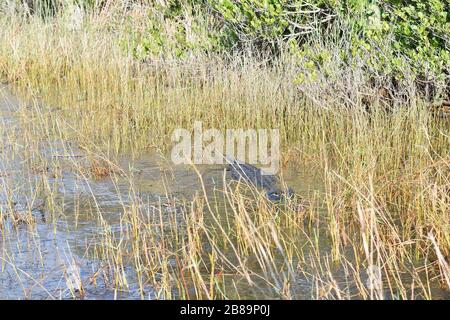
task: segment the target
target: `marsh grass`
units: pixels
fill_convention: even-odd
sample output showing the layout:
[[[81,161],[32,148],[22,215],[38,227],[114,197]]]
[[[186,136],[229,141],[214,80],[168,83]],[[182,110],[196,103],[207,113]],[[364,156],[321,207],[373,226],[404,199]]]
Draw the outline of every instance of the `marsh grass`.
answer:
[[[4,141],[28,146],[14,152],[25,158],[30,168],[45,168],[34,172],[40,175],[40,193],[45,195],[47,208],[56,227],[63,206],[59,201],[55,179],[68,170],[89,186],[93,177],[128,185],[130,201],[124,205],[118,220],[113,223],[97,201],[94,189],[90,189],[90,213],[98,229],[92,255],[104,265],[93,274],[93,282],[102,273],[106,283],[117,291],[130,289],[128,265],[135,271],[141,299],[146,297],[147,287],[151,287],[155,298],[198,298],[211,299],[259,297],[333,299],[397,299],[434,298],[435,288],[440,285],[448,294],[449,284],[450,213],[449,136],[447,120],[437,119],[414,93],[389,108],[376,105],[368,110],[361,100],[362,92],[353,92],[351,106],[342,104],[342,99],[329,99],[330,95],[318,96],[315,88],[304,86],[302,94],[295,83],[297,70],[287,56],[270,63],[248,54],[226,59],[218,56],[192,56],[180,61],[157,60],[141,63],[124,54],[118,44],[125,30],[108,28],[93,17],[87,17],[82,30],[68,31],[57,19],[47,22],[31,17],[26,20],[14,17],[1,17],[0,75],[29,102],[17,113],[24,132],[18,137],[11,133]],[[202,187],[191,199],[175,199],[167,189],[165,202],[144,204],[133,183],[133,174],[117,165],[117,154],[130,152],[135,156],[156,149],[167,150],[170,146],[170,135],[174,128],[190,128],[197,119],[212,128],[280,128],[286,166],[313,165],[322,177],[325,193],[309,198],[305,209],[298,198],[281,204],[270,203],[259,191],[225,182],[212,193],[206,189],[201,173],[194,167]],[[39,141],[62,142],[57,155],[50,160],[44,155]],[[379,268],[382,286],[367,286],[367,269],[370,265]],[[81,280],[65,272],[71,296],[84,292]],[[4,226],[8,215],[0,213],[0,226]],[[345,90],[363,90],[363,85]],[[76,221],[80,212],[74,212]]]

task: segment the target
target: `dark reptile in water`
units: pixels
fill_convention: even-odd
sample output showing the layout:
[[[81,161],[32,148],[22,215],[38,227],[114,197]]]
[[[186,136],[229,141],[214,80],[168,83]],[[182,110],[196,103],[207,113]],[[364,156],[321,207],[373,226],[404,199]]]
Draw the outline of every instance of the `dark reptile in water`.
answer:
[[[245,182],[258,188],[264,189],[266,192],[267,198],[272,201],[279,201],[283,199],[292,197],[295,194],[291,188],[283,189],[279,187],[281,185],[278,177],[274,175],[264,174],[262,170],[252,165],[235,160],[230,160],[227,169],[230,173],[232,179]]]

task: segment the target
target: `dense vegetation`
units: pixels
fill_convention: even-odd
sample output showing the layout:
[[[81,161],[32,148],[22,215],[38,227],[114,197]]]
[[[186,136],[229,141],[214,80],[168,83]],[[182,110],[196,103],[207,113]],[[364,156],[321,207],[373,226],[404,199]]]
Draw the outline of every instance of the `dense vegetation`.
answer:
[[[25,230],[31,238],[43,224],[51,224],[53,232],[63,231],[65,239],[78,238],[77,228],[89,227],[95,238],[82,244],[83,257],[102,265],[93,275],[83,272],[69,288],[73,297],[86,294],[82,287],[97,286],[95,280],[100,273],[108,287],[117,292],[129,290],[144,298],[144,293],[155,292],[155,298],[209,298],[419,299],[448,298],[450,285],[450,175],[448,116],[429,109],[448,100],[449,62],[449,0],[348,1],[326,0],[180,0],[176,1],[98,0],[12,0],[0,2],[0,77],[22,100],[12,114],[1,108],[0,134],[4,137],[0,155],[2,188],[10,207],[0,210],[1,246]],[[175,168],[165,159],[174,128],[191,128],[196,121],[202,121],[205,128],[279,128],[282,158],[281,177],[298,181],[297,196],[284,204],[268,202],[262,193],[225,182],[217,188],[206,184],[211,172]],[[24,216],[12,208],[20,191],[28,195],[25,199],[46,199],[46,222],[38,221],[30,208]],[[13,274],[28,267],[13,240],[10,247],[2,247],[0,258]],[[164,165],[144,164],[145,173],[135,166],[141,156],[158,154]],[[367,285],[367,272],[375,267],[383,281],[379,286]],[[194,171],[199,188],[175,179],[180,171],[187,176]],[[38,245],[39,271],[52,269]],[[32,282],[31,286],[63,298],[45,286]],[[89,187],[88,193],[72,191],[71,184]],[[24,288],[24,295],[33,297],[34,291],[12,281],[12,285]],[[159,198],[159,203],[148,203],[147,193]],[[56,266],[55,271],[61,280],[69,277]],[[139,182],[152,182],[141,194]],[[27,237],[27,250],[39,242]],[[166,209],[182,201],[181,211]],[[112,198],[103,196],[105,189],[115,190]],[[164,186],[165,197],[152,187]],[[25,178],[26,183],[15,183],[16,176]],[[183,198],[171,188],[189,193]],[[7,169],[18,164],[24,167],[14,171]],[[137,275],[138,286],[133,286],[133,273]],[[115,187],[104,187],[110,180]],[[68,222],[68,234],[62,227]],[[33,202],[22,207],[34,208]]]
[[[147,17],[139,22],[129,19],[128,23],[129,37],[121,40],[124,49],[139,60],[155,58],[183,57],[191,53],[198,54],[202,52],[206,54],[219,53],[227,55],[250,50],[253,55],[264,55],[273,59],[282,51],[288,50],[297,57],[298,64],[302,66],[298,81],[315,80],[319,74],[331,77],[334,69],[354,68],[357,64],[362,65],[368,75],[366,81],[370,83],[387,81],[395,88],[406,81],[414,81],[428,98],[441,98],[447,94],[450,59],[450,17],[448,0],[344,0],[167,0],[163,1],[126,1],[123,6],[131,7],[135,4],[150,3],[145,9]],[[76,0],[72,1],[50,0],[41,1],[24,0],[18,1],[27,4],[29,14],[39,14],[45,17],[57,14],[70,4],[89,10],[105,10],[111,5],[111,1],[101,0]]]

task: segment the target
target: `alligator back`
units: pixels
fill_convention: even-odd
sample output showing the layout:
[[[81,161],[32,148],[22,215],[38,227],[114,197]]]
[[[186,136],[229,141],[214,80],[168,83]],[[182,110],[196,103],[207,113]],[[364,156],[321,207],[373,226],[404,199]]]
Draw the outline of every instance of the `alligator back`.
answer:
[[[278,186],[279,182],[277,176],[264,174],[262,170],[252,165],[235,160],[234,160],[228,164],[228,168],[230,172],[232,179],[237,180],[245,181],[246,183],[251,184],[258,188],[262,188],[266,190],[273,190]]]

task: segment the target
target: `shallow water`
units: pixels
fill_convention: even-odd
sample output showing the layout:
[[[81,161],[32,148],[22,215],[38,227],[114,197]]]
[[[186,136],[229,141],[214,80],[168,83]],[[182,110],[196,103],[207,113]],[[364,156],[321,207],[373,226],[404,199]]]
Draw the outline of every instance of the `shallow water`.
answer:
[[[9,92],[7,86],[0,86],[0,128],[2,136],[0,158],[0,208],[4,215],[12,210],[28,212],[32,217],[34,224],[19,223],[15,224],[5,218],[0,233],[0,299],[70,299],[77,296],[69,289],[80,279],[86,292],[83,299],[155,299],[155,293],[151,287],[144,286],[144,292],[140,292],[136,274],[132,266],[126,265],[124,270],[128,284],[126,289],[116,290],[106,276],[96,276],[110,272],[104,262],[94,254],[92,249],[100,242],[102,229],[97,218],[98,213],[107,221],[112,233],[120,234],[122,226],[119,221],[125,209],[137,196],[144,204],[167,200],[169,196],[190,201],[196,194],[201,193],[201,186],[197,173],[188,166],[173,166],[162,156],[155,153],[145,155],[135,159],[128,155],[121,155],[117,162],[132,178],[133,189],[129,180],[119,175],[90,179],[71,169],[74,165],[85,164],[86,158],[83,150],[76,147],[71,142],[42,138],[37,147],[42,158],[35,163],[44,163],[43,167],[29,169],[31,146],[21,143],[23,134],[18,114],[26,105]],[[284,181],[300,195],[306,197],[324,193],[323,184],[319,175],[308,166],[301,170],[297,168],[287,168],[283,173]],[[208,196],[213,196],[215,190],[221,190],[224,172],[222,166],[200,166],[199,170],[203,178]],[[302,298],[309,298],[314,284],[299,275],[297,282],[293,285]],[[254,288],[247,287],[242,280],[241,298],[272,297],[269,293],[265,294]],[[50,211],[37,205],[49,200],[42,187],[43,182],[53,189],[54,209]],[[345,281],[344,272],[336,270],[336,279]],[[439,292],[434,298],[449,298],[445,291]],[[321,238],[323,249],[330,247],[325,238]]]

